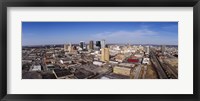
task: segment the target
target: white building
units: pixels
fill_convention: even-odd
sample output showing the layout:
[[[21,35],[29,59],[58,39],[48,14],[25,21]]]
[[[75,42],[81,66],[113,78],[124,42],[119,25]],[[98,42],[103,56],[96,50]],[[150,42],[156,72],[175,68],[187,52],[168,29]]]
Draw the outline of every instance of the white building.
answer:
[[[102,66],[103,64],[103,62],[97,61],[93,61],[94,66],[95,65]]]
[[[118,62],[116,61],[109,61],[109,63],[114,64],[118,64]]]
[[[149,64],[150,63],[150,59],[148,58],[143,58],[143,59],[142,63],[145,64]]]
[[[41,71],[41,65],[34,65],[31,71]]]

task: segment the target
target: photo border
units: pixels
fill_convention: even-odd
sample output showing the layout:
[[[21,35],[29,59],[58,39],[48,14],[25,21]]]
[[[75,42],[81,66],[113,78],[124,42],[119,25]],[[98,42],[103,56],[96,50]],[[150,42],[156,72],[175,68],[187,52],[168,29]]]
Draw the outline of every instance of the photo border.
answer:
[[[33,0],[35,1],[27,0],[3,0],[1,1],[0,2],[0,32],[1,30],[0,37],[0,89],[1,93],[0,94],[0,99],[2,100],[11,101],[36,100],[53,100],[58,101],[58,100],[62,101],[67,100],[74,100],[78,101],[87,100],[124,100],[129,101],[127,100],[150,101],[148,100],[156,101],[154,100],[163,101],[171,100],[174,101],[180,101],[184,100],[191,101],[198,101],[200,97],[199,88],[200,81],[199,78],[199,72],[200,74],[199,67],[199,54],[198,52],[200,47],[199,46],[200,44],[198,40],[200,31],[200,0],[114,0],[116,1],[110,0]],[[193,94],[127,94],[123,95],[119,94],[40,94],[42,95],[36,94],[7,94],[7,7],[193,7],[193,26],[194,24],[193,31],[194,31],[193,36],[193,48],[194,46],[193,53],[194,51],[193,57],[194,61],[193,62]]]

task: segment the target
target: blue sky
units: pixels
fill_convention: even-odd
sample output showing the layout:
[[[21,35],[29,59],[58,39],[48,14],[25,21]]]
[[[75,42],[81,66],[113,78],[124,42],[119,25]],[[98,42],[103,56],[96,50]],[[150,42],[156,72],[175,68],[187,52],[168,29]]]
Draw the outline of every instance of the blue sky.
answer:
[[[93,41],[105,39],[107,44],[108,43],[120,43],[141,44],[155,44],[162,45],[160,44],[171,45],[178,45],[178,22],[22,22],[22,45],[35,45],[56,44],[62,44],[71,42],[72,43],[79,43],[80,41],[84,41],[87,43],[91,40],[95,40]]]

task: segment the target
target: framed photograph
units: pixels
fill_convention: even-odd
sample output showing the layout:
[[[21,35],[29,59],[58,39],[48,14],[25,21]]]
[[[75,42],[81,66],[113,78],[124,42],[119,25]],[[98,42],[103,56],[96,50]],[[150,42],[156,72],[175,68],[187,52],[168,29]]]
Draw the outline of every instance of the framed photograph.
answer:
[[[0,54],[1,58],[0,67],[1,100],[11,101],[52,100],[58,101],[61,100],[136,100],[140,101],[159,100],[164,101],[168,100],[179,101],[185,100],[190,101],[199,101],[199,54],[199,45],[200,4],[199,0],[119,0],[112,1],[108,0],[42,0],[8,0],[0,2],[0,18],[1,30]]]

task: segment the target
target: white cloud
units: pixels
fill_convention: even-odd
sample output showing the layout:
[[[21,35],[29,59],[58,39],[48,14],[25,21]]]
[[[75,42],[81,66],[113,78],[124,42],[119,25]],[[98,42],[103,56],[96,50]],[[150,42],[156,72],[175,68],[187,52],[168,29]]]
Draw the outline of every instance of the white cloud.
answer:
[[[122,31],[112,32],[108,32],[100,33],[92,35],[92,37],[99,38],[109,38],[107,37],[113,38],[117,37],[120,38],[125,36],[128,37],[132,36],[136,37],[145,36],[157,36],[158,34],[159,33],[150,30],[144,29],[145,30],[141,30],[131,31],[133,32],[129,31]]]
[[[120,42],[124,43],[131,42],[135,41],[134,42],[138,41],[138,43],[141,39],[141,41],[147,37],[158,36],[158,33],[157,32],[146,29],[142,29],[144,30],[128,31],[123,31],[111,32],[107,32],[95,34],[91,36],[92,38],[100,40],[102,39],[106,39],[107,41],[112,43],[113,42],[117,42],[122,43]]]

